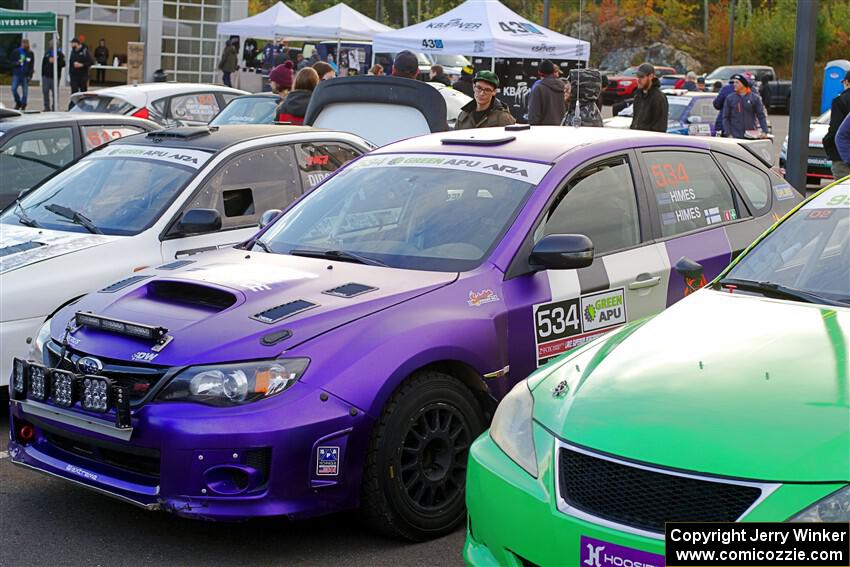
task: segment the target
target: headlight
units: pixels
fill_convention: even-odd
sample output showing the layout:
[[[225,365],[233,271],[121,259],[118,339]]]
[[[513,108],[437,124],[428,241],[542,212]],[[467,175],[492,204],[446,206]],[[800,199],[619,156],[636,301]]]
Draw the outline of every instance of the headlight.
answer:
[[[308,359],[298,358],[221,365],[199,366],[188,368],[175,377],[156,398],[161,401],[186,401],[218,406],[234,406],[270,397],[286,390],[302,375],[308,364]]]
[[[533,403],[533,397],[529,389],[527,380],[523,380],[512,389],[503,399],[496,410],[489,433],[493,440],[507,456],[523,469],[536,478],[538,474],[537,459],[534,445],[532,425]]]
[[[618,82],[618,84],[619,86],[626,87],[630,86],[632,83],[632,81],[626,80],[622,80]]]
[[[850,485],[835,492],[812,505],[790,519],[791,522],[850,522]]]
[[[31,344],[30,350],[28,358],[38,362],[43,362],[43,350],[45,345],[50,339],[50,327],[52,319],[47,319],[39,329],[37,334],[34,340]]]

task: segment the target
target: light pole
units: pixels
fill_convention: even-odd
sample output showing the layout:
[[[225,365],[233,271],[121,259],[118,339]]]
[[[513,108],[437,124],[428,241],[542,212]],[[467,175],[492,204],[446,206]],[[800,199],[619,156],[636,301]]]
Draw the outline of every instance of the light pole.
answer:
[[[786,180],[805,196],[812,95],[812,88],[807,88],[813,75],[815,56],[816,31],[819,0],[809,0],[797,3],[795,42],[792,69],[792,74],[796,88],[792,87],[789,114],[789,136],[786,163]]]
[[[729,34],[729,44],[727,62],[728,66],[733,64],[734,29],[735,25],[736,0],[730,0],[730,11]]]

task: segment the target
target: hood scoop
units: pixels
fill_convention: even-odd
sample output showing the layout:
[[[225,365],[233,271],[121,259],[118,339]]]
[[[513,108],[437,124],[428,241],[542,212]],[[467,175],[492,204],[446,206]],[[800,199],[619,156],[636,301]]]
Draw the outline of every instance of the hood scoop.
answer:
[[[282,320],[304,311],[317,307],[318,305],[305,300],[296,300],[272,308],[252,316],[251,318],[264,323],[271,324]]]
[[[366,293],[377,290],[379,288],[357,283],[348,283],[322,292],[323,294],[346,298],[354,297]]]
[[[114,283],[98,291],[101,293],[113,293],[139,282],[152,277],[145,275],[139,275],[135,276],[132,276]]]
[[[1,257],[45,246],[45,244],[38,242],[32,241],[28,241],[23,243],[0,248],[0,257]]]
[[[195,263],[195,260],[176,260],[178,261],[171,262],[157,267],[157,269],[162,270],[175,270],[188,265]]]
[[[147,285],[147,294],[148,298],[162,301],[207,308],[217,311],[223,311],[236,303],[237,297],[229,292],[216,288],[194,283],[163,280],[156,280]]]

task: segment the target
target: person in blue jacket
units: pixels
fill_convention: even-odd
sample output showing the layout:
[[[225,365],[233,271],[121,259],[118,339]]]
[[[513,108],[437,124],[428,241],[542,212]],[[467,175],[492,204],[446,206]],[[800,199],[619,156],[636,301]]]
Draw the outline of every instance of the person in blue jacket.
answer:
[[[28,85],[34,73],[34,61],[35,57],[33,53],[30,49],[30,45],[28,39],[23,39],[20,46],[12,52],[11,56],[12,72],[12,82],[11,86],[13,95],[15,102],[15,109],[26,110],[28,95]]]
[[[724,135],[723,131],[723,108],[726,97],[734,92],[734,87],[731,79],[727,84],[722,87],[713,101],[713,105],[716,110],[720,111],[715,121],[715,135],[720,136]]]
[[[835,136],[835,144],[842,161],[846,163],[850,163],[850,114],[848,114],[841,123]]]

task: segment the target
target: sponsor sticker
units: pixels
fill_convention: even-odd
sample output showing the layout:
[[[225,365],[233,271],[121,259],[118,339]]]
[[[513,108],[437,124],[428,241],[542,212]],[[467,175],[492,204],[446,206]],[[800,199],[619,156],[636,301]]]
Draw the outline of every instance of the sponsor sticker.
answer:
[[[132,354],[131,359],[134,361],[148,362],[152,362],[160,353],[148,352],[144,351],[140,351]]]
[[[477,307],[487,303],[497,302],[501,300],[498,295],[491,289],[485,289],[478,291],[470,290],[469,293],[467,302],[470,307]]]
[[[317,453],[317,467],[316,474],[319,476],[337,476],[339,472],[339,446],[319,446]]]
[[[535,305],[533,311],[538,366],[557,356],[592,340],[598,336],[627,321],[624,287],[612,290],[590,294],[577,298]]]
[[[475,31],[482,27],[483,24],[479,22],[465,22],[459,18],[453,18],[444,22],[431,22],[426,25],[426,29],[432,29],[445,30],[456,29],[462,31]]]
[[[580,567],[664,567],[665,563],[664,556],[611,543],[581,535],[580,544]]]
[[[65,466],[65,471],[90,480],[95,481],[98,479],[98,475],[86,470],[69,464]]]
[[[773,185],[774,194],[779,201],[790,199],[794,197],[794,190],[791,185],[786,183],[786,184]]]
[[[85,159],[124,158],[139,158],[185,165],[197,169],[201,168],[213,155],[203,151],[189,149],[130,145],[118,145],[109,147],[91,154]]]
[[[832,215],[834,209],[814,209],[809,212],[806,217],[807,220],[824,220],[829,219]]]
[[[424,49],[443,49],[444,45],[442,40],[438,39],[423,39],[421,44]]]
[[[420,167],[457,170],[489,174],[523,181],[534,184],[538,183],[551,168],[547,165],[509,159],[448,154],[381,154],[364,157],[351,164],[350,169],[381,167]]]

